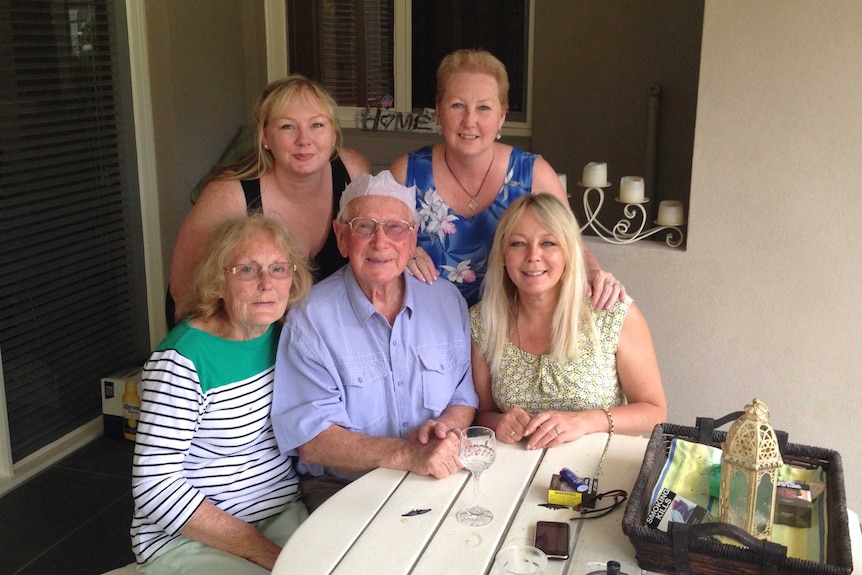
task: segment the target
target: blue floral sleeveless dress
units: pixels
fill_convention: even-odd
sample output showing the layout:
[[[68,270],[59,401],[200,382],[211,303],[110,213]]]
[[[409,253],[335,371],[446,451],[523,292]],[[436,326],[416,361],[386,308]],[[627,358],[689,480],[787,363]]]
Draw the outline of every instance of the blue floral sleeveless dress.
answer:
[[[481,283],[484,277],[495,231],[502,214],[515,199],[531,192],[534,162],[538,156],[513,146],[504,182],[495,200],[487,209],[468,218],[459,216],[439,197],[433,180],[432,161],[432,146],[427,146],[409,154],[406,178],[406,186],[417,186],[416,210],[419,216],[418,245],[424,249],[435,263],[442,278],[454,283],[471,306],[479,300]]]

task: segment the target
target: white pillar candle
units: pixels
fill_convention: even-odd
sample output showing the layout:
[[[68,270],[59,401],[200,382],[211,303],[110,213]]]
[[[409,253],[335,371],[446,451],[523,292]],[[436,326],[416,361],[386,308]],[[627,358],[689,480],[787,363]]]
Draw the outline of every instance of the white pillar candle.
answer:
[[[582,185],[586,187],[604,187],[608,185],[607,178],[607,164],[603,162],[589,162],[584,168],[583,172]]]
[[[660,201],[657,219],[657,224],[661,226],[677,226],[684,225],[683,205],[681,201],[671,200]]]
[[[620,189],[620,194],[619,198],[621,202],[633,204],[636,203],[642,203],[644,200],[644,183],[643,178],[635,176],[625,176],[621,178]]]

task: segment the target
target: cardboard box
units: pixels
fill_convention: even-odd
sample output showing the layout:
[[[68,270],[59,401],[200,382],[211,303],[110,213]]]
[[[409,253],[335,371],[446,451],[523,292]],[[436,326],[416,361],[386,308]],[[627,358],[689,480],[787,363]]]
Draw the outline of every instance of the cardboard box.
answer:
[[[101,390],[104,432],[106,438],[122,440],[126,439],[133,440],[132,438],[127,438],[124,432],[123,403],[123,398],[126,388],[126,382],[134,382],[136,386],[139,407],[142,390],[141,377],[141,367],[132,367],[120,371],[110,376],[101,379]]]
[[[578,492],[561,478],[559,474],[553,474],[550,483],[548,491],[548,503],[557,505],[578,506],[582,503],[584,495],[589,495],[589,490],[585,493]],[[590,484],[590,478],[584,478],[584,483]]]
[[[793,527],[806,528],[811,527],[812,511],[812,502],[823,490],[823,484],[810,484],[788,481],[779,481],[776,485],[776,504],[773,521],[777,524],[781,524]]]

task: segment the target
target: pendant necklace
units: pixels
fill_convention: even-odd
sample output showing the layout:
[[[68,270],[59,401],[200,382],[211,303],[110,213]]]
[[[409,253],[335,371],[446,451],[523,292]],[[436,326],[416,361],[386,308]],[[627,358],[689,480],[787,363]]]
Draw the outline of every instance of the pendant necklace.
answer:
[[[495,158],[496,147],[492,148],[492,159],[480,184],[475,194],[471,194],[460,181],[449,166],[445,146],[444,149],[444,162],[449,172],[467,196],[471,198],[468,206],[475,211],[480,204],[476,199],[483,187],[489,174]]]

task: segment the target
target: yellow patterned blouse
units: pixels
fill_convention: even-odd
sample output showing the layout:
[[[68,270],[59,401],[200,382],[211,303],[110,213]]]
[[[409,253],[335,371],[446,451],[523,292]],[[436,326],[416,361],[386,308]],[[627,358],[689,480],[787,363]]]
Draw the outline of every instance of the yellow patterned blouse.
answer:
[[[523,351],[510,342],[506,343],[498,376],[492,379],[492,395],[497,406],[503,413],[517,406],[532,414],[550,410],[565,411],[577,411],[612,407],[625,403],[625,398],[617,376],[615,355],[621,329],[632,300],[628,296],[625,302],[619,302],[609,310],[593,311],[592,315],[599,335],[599,346],[594,345],[583,329],[579,335],[580,357],[561,365],[552,361],[548,355],[537,356]],[[484,336],[481,324],[481,302],[470,308],[472,337],[480,346]]]

